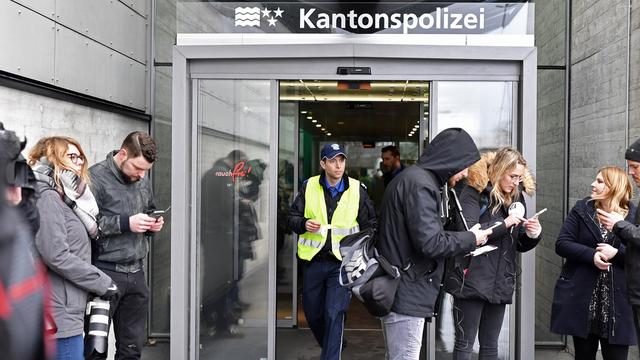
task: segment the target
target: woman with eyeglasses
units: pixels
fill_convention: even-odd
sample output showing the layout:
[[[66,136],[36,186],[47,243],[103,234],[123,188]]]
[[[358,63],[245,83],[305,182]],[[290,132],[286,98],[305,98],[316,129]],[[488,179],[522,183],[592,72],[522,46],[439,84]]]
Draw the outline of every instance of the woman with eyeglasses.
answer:
[[[516,253],[528,251],[536,246],[540,239],[542,228],[536,216],[527,220],[524,215],[526,207],[522,192],[533,195],[535,185],[524,158],[517,150],[507,147],[497,151],[483,154],[480,161],[470,167],[466,186],[460,191],[460,202],[464,218],[469,228],[479,223],[483,229],[495,226],[485,245],[494,245],[496,249],[477,256],[465,256],[450,260],[448,275],[445,280],[445,288],[453,297],[453,309],[455,336],[453,359],[471,359],[476,335],[479,341],[479,359],[498,359],[498,340],[503,321],[506,305],[511,303],[519,271],[516,262]]]
[[[29,152],[29,163],[32,167],[37,181],[37,191],[40,196],[37,205],[40,215],[40,227],[36,237],[36,247],[46,267],[51,286],[51,307],[57,329],[56,335],[57,347],[56,359],[75,360],[83,359],[83,345],[84,313],[89,292],[109,297],[115,294],[117,290],[110,277],[91,264],[91,246],[90,237],[96,238],[98,230],[96,220],[98,207],[87,185],[89,178],[86,157],[79,143],[72,138],[55,136],[41,139]]]
[[[634,316],[628,298],[624,268],[625,254],[625,246],[617,236],[601,224],[596,213],[598,208],[610,213],[618,213],[630,221],[634,221],[636,209],[630,201],[633,187],[623,169],[613,166],[601,168],[591,186],[591,195],[577,202],[568,215],[556,241],[556,253],[566,260],[556,283],[551,313],[551,331],[560,334],[573,336],[576,359],[595,359],[599,345],[604,360],[627,359],[629,346],[635,345],[637,341],[634,325]]]

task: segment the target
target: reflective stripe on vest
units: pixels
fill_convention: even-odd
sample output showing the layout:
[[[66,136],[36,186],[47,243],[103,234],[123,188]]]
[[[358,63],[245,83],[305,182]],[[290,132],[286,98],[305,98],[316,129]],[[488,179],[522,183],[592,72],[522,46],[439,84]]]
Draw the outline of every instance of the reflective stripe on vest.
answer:
[[[305,218],[312,219],[321,223],[321,227],[319,231],[313,233],[307,232],[299,236],[298,243],[298,256],[304,260],[311,260],[322,248],[326,241],[329,229],[331,232],[331,243],[332,252],[337,259],[341,260],[341,256],[339,250],[339,243],[343,237],[358,232],[359,230],[357,219],[360,198],[359,181],[348,177],[349,182],[349,186],[347,190],[343,192],[337,207],[334,212],[331,224],[328,223],[327,211],[324,194],[324,188],[319,181],[320,177],[316,176],[308,179],[305,194],[305,205],[304,214]]]

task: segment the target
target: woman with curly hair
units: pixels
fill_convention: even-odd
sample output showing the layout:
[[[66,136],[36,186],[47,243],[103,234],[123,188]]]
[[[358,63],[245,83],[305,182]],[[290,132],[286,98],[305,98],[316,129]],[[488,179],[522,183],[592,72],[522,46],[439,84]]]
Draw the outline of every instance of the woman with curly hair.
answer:
[[[624,270],[625,246],[618,237],[601,223],[596,213],[598,209],[611,213],[617,213],[632,222],[635,217],[636,208],[630,202],[632,194],[632,186],[624,170],[617,167],[603,167],[598,173],[595,180],[591,185],[591,195],[577,202],[568,215],[556,241],[556,253],[566,259],[555,287],[551,315],[551,331],[565,335],[572,335],[574,344],[576,359],[595,359],[599,344],[601,348],[604,360],[627,359],[628,347],[637,343],[634,327],[632,308],[628,299],[626,277]]]
[[[84,314],[88,294],[92,293],[108,297],[118,292],[111,278],[91,264],[91,248],[90,237],[96,237],[98,230],[95,218],[98,212],[98,207],[87,185],[89,178],[86,156],[77,140],[66,137],[48,137],[40,140],[29,153],[29,163],[32,167],[37,181],[37,190],[40,195],[37,205],[40,215],[40,228],[36,236],[36,247],[46,267],[51,286],[51,305],[56,327],[57,360],[83,360],[83,347]]]
[[[535,189],[534,181],[528,169],[526,160],[516,149],[505,147],[494,153],[485,153],[478,162],[470,167],[466,186],[461,190],[460,199],[462,211],[468,227],[480,223],[483,229],[496,225],[486,244],[497,246],[495,250],[474,257],[470,256],[457,258],[445,281],[445,289],[454,297],[453,311],[455,331],[454,359],[471,359],[475,339],[477,334],[480,346],[479,359],[498,359],[498,339],[502,325],[506,305],[511,303],[517,280],[516,253],[528,251],[536,246],[539,241],[542,228],[536,216],[526,221],[522,214],[509,210],[518,207],[526,209],[523,192],[532,195]]]

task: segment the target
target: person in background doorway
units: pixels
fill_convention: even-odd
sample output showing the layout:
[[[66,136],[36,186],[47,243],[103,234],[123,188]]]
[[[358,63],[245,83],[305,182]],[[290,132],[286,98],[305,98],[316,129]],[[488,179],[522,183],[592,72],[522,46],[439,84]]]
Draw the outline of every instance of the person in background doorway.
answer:
[[[621,214],[614,212],[608,212],[604,209],[597,209],[599,220],[607,229],[622,239],[626,246],[625,269],[629,299],[632,306],[635,329],[638,336],[640,339],[640,225],[640,211],[636,212],[636,217],[625,217]],[[627,164],[629,173],[637,187],[640,187],[640,138],[631,144],[625,152],[625,157]]]
[[[591,186],[591,196],[577,202],[567,217],[556,242],[556,253],[566,259],[555,287],[551,315],[551,332],[573,336],[576,359],[595,360],[599,345],[604,360],[627,359],[628,347],[636,344],[632,311],[627,292],[626,279],[624,268],[626,249],[621,238],[607,229],[597,216],[597,210],[601,209],[607,213],[615,213],[626,219],[635,219],[636,209],[630,202],[632,194],[632,186],[623,170],[617,167],[605,167],[600,170]]]
[[[305,316],[318,343],[322,348],[320,360],[340,360],[345,316],[350,300],[350,293],[347,288],[340,286],[338,279],[341,262],[339,243],[344,236],[358,232],[359,230],[377,226],[375,212],[365,189],[360,182],[347,176],[345,172],[347,154],[340,144],[327,144],[321,149],[320,163],[322,170],[320,175],[309,178],[302,186],[293,203],[287,220],[289,228],[299,235],[298,246],[298,255],[303,268],[302,299]]]
[[[536,216],[524,222],[522,215],[515,214],[511,209],[518,207],[525,209],[523,191],[532,196],[535,185],[524,158],[516,149],[505,147],[494,153],[483,153],[481,160],[470,168],[466,186],[461,190],[460,199],[463,215],[468,226],[480,224],[482,228],[487,228],[498,223],[489,237],[487,244],[497,246],[496,250],[474,257],[469,256],[455,259],[453,269],[446,275],[445,288],[453,297],[453,315],[456,326],[453,359],[471,359],[476,336],[480,344],[479,359],[498,359],[498,339],[502,326],[506,305],[511,303],[517,281],[518,267],[516,263],[517,252],[525,252],[535,247],[539,243],[542,229]]]
[[[145,328],[148,310],[149,291],[143,269],[143,261],[147,255],[149,247],[149,237],[162,230],[164,223],[163,217],[155,218],[146,214],[156,208],[150,182],[145,173],[150,170],[157,159],[157,150],[155,141],[151,136],[143,132],[135,131],[126,136],[120,148],[107,154],[106,159],[90,167],[91,188],[94,193],[99,209],[98,219],[100,235],[94,244],[94,252],[95,265],[113,279],[121,287],[122,293],[115,301],[111,301],[111,310],[116,342],[116,359],[139,359],[146,336]],[[106,353],[98,357],[106,358]]]
[[[400,153],[397,147],[393,145],[382,147],[381,152],[384,184],[385,189],[394,177],[395,178],[399,173],[405,169],[405,165],[401,162],[400,157]]]
[[[446,186],[453,186],[467,175],[468,167],[480,159],[477,147],[468,133],[459,128],[451,128],[442,131],[428,144],[418,162],[400,173],[385,191],[381,209],[380,228],[376,248],[393,265],[403,270],[390,314],[381,318],[386,349],[386,360],[417,360],[420,354],[425,318],[433,317],[436,300],[438,296],[446,258],[457,255],[466,254],[485,242],[492,230],[481,230],[477,225],[469,231],[460,232],[444,231],[444,220],[441,216],[444,204],[441,193]]]
[[[80,360],[84,358],[83,349],[84,312],[89,292],[108,298],[114,296],[119,292],[111,277],[91,264],[91,235],[97,235],[96,217],[98,208],[94,198],[87,185],[89,177],[85,154],[77,141],[71,138],[54,136],[41,139],[29,152],[29,163],[32,167],[37,181],[37,190],[40,196],[37,204],[40,215],[40,227],[36,237],[36,248],[47,268],[48,277],[51,284],[51,304],[56,325],[57,353],[56,360]]]

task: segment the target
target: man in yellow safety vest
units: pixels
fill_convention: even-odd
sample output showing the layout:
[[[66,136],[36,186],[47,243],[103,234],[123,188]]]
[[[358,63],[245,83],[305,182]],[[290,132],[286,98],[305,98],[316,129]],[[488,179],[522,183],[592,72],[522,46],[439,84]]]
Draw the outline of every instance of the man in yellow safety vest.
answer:
[[[339,249],[340,240],[347,235],[352,234],[369,227],[376,227],[375,211],[364,186],[359,181],[345,175],[346,153],[340,144],[327,144],[321,149],[320,164],[323,170],[320,175],[309,178],[302,186],[291,207],[287,222],[290,229],[299,234],[297,253],[302,265],[303,273],[302,299],[305,316],[314,335],[322,349],[320,360],[333,360],[340,359],[345,315],[349,305],[350,293],[348,289],[340,286],[338,279],[341,260]]]

